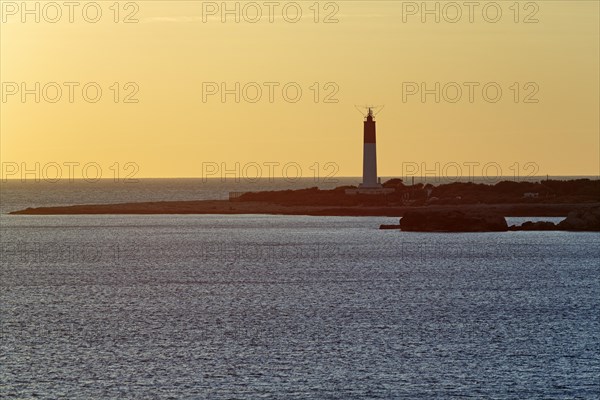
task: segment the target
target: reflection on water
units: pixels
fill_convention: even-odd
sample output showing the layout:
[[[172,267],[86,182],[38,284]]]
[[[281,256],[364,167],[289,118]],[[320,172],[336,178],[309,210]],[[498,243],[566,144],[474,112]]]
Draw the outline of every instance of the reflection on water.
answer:
[[[593,398],[600,392],[600,322],[599,235],[595,233],[535,232],[432,234],[377,230],[380,224],[397,221],[389,218],[360,218],[257,216],[14,216],[2,218],[1,318],[0,395],[7,398],[169,398],[358,398]]]

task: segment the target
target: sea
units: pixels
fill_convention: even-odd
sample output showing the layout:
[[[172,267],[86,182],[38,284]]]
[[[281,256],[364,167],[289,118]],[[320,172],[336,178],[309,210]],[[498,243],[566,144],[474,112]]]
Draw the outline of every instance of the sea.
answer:
[[[226,199],[231,192],[355,184],[356,179],[342,178],[334,183],[299,181],[224,182],[220,180],[162,179],[133,182],[1,182],[0,187],[0,398],[16,399],[600,399],[600,233],[576,232],[428,233],[379,230],[379,225],[397,223],[398,218],[247,215],[104,215],[39,216],[9,215],[9,211],[38,206],[172,200]],[[509,225],[533,219],[559,222],[561,218],[508,218]]]

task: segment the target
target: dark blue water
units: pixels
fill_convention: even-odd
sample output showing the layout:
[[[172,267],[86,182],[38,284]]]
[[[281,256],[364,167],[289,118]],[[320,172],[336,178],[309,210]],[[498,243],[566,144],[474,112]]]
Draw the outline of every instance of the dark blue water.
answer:
[[[257,398],[341,399],[394,398],[596,399],[600,393],[600,237],[597,233],[523,232],[472,234],[429,234],[377,230],[380,223],[393,223],[396,219],[266,216],[4,216],[2,224],[0,395],[4,398],[205,398],[212,399]]]

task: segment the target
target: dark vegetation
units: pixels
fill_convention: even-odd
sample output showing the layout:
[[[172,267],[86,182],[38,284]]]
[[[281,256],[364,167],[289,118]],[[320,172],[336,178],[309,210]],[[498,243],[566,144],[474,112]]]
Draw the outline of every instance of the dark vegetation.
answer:
[[[339,206],[410,206],[433,205],[502,204],[516,203],[535,204],[595,203],[600,201],[600,180],[581,179],[568,181],[548,180],[533,182],[502,181],[494,185],[459,182],[435,186],[428,184],[405,185],[401,179],[393,179],[384,183],[384,187],[394,189],[392,193],[379,195],[359,194],[351,195],[346,193],[346,189],[357,189],[352,186],[339,187],[332,190],[321,190],[314,188],[295,190],[256,192],[246,193],[232,201],[249,202],[264,202],[284,205]]]

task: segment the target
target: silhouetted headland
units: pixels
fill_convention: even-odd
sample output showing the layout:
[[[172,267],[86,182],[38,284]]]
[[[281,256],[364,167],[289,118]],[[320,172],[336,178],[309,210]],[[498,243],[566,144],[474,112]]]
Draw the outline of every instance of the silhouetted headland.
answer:
[[[411,211],[475,213],[488,219],[494,216],[546,216],[557,217],[566,216],[574,210],[586,210],[600,205],[600,180],[581,179],[568,181],[552,180],[537,182],[520,182],[504,181],[493,185],[469,183],[452,183],[435,186],[429,184],[406,185],[399,179],[393,179],[384,183],[385,192],[377,194],[367,194],[355,191],[356,187],[347,186],[329,190],[314,188],[295,190],[252,192],[232,195],[229,200],[145,202],[134,203],[80,205],[32,208],[11,212],[11,214],[28,215],[133,214],[260,214],[328,216],[377,216],[400,217]],[[459,214],[453,214],[457,218],[461,219]]]

